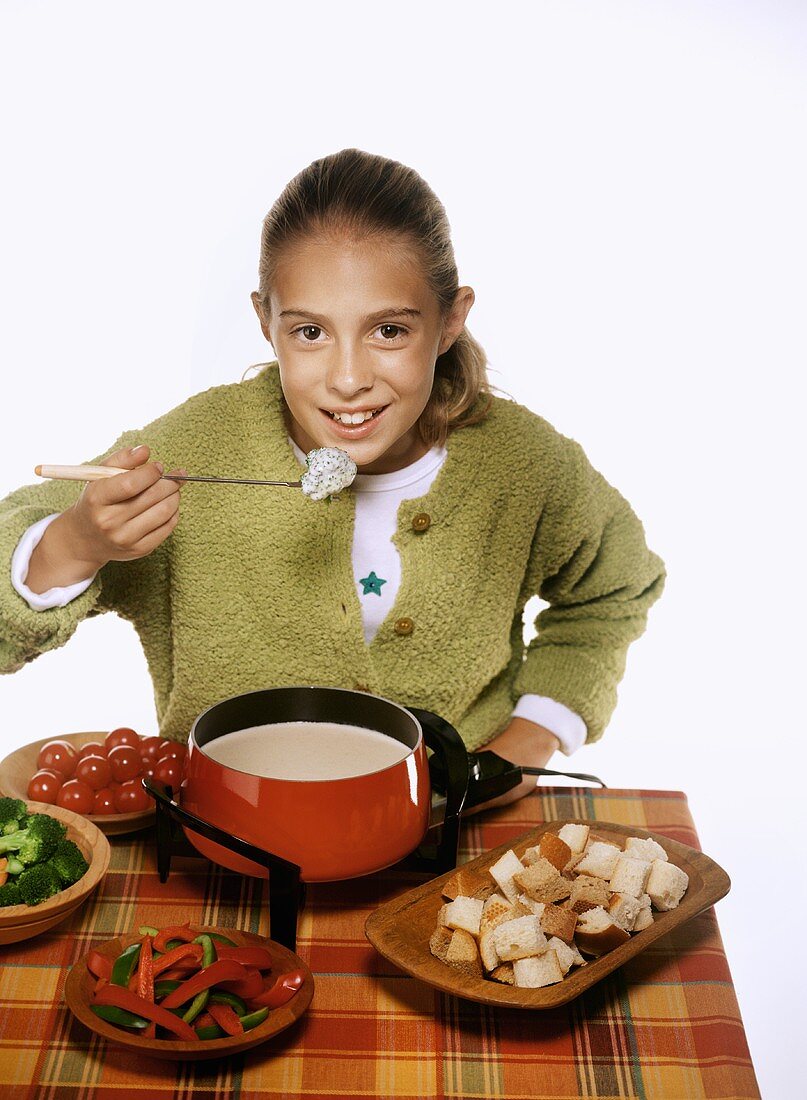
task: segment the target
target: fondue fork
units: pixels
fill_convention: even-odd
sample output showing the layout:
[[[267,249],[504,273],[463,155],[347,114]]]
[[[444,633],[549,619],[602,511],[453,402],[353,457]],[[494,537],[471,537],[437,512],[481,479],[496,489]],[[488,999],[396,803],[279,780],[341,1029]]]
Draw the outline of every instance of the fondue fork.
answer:
[[[109,466],[79,465],[51,465],[41,464],[36,466],[34,471],[36,475],[45,478],[75,481],[94,481],[126,472],[126,469]],[[196,476],[172,474],[162,474],[162,479],[181,481],[203,482],[266,486],[301,487],[301,481],[279,481],[203,476]]]

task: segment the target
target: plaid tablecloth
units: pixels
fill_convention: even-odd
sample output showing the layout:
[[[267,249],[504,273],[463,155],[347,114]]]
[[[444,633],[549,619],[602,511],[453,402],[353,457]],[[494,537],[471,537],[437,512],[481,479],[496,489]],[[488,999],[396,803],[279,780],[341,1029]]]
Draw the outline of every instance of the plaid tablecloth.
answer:
[[[389,871],[350,882],[310,886],[299,926],[298,952],[314,972],[316,987],[311,1009],[293,1026],[260,1047],[218,1062],[176,1063],[135,1055],[96,1037],[71,1016],[61,997],[66,971],[92,945],[145,924],[160,926],[185,920],[269,933],[261,883],[226,872],[202,859],[175,858],[168,883],[161,885],[156,872],[153,830],[112,839],[111,870],[87,904],[60,926],[29,941],[0,948],[0,1095],[3,1099],[120,1100],[293,1097],[501,1098],[753,1098],[760,1096],[713,909],[668,935],[575,1001],[552,1011],[501,1010],[454,998],[403,974],[374,951],[362,932],[367,914],[380,903],[424,880]],[[545,820],[579,818],[642,826],[693,846],[699,844],[684,794],[674,792],[541,787],[536,794],[504,808],[468,819],[463,831],[461,863]]]

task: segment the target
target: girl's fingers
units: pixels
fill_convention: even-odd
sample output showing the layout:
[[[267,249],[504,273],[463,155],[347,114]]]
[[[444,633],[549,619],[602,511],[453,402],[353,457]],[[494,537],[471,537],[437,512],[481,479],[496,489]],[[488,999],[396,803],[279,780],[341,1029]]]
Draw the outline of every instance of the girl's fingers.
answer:
[[[172,533],[179,519],[179,511],[177,510],[172,517],[138,542],[132,549],[137,557],[145,557],[164,541]]]
[[[159,478],[136,495],[121,502],[121,524],[134,519],[146,512],[154,505],[163,500],[179,494],[182,482]],[[180,471],[169,471],[177,474]]]
[[[156,531],[172,520],[179,510],[179,493],[174,493],[169,496],[158,501],[150,507],[123,525],[116,538],[119,548],[127,551],[135,556],[141,556],[138,550],[139,545]]]

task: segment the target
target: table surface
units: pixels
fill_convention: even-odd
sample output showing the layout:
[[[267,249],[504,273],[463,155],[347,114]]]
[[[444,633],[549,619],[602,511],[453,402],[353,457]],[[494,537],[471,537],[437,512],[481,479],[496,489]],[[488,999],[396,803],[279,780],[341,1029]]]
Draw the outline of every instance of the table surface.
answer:
[[[375,952],[364,936],[364,921],[373,908],[424,879],[390,870],[348,882],[309,885],[298,933],[298,951],[314,973],[316,988],[310,1009],[294,1026],[259,1047],[218,1062],[174,1063],[132,1054],[92,1034],[71,1015],[62,998],[67,969],[93,946],[144,924],[161,926],[185,921],[269,933],[263,883],[235,875],[202,859],[174,858],[168,883],[158,882],[152,830],[112,839],[111,869],[88,903],[62,924],[32,940],[0,948],[0,1092],[4,1099],[105,1100],[195,1097],[389,1097],[626,1098],[756,1098],[760,1096],[713,908],[666,936],[577,999],[552,1011],[501,1010],[446,995],[399,971]],[[639,826],[699,848],[685,796],[679,792],[540,787],[537,793],[505,807],[469,818],[463,828],[460,863],[518,836],[544,820],[583,819]]]

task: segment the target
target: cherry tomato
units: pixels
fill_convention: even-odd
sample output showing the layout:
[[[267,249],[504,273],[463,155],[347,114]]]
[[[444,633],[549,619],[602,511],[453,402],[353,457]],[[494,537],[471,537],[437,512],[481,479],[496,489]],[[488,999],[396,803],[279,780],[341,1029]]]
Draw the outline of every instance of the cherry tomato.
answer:
[[[141,770],[141,778],[144,777],[153,778],[155,773],[155,766],[152,761],[144,760],[142,769]]]
[[[114,798],[115,807],[119,813],[138,812],[150,809],[154,803],[143,789],[139,780],[132,780],[122,784],[119,790],[115,793]]]
[[[140,754],[142,758],[146,758],[154,760],[158,759],[158,750],[163,743],[163,739],[156,736],[142,738],[140,744]]]
[[[87,743],[80,748],[78,754],[80,759],[86,756],[93,755],[98,755],[106,757],[108,751],[106,747],[103,743],[97,741],[93,741]]]
[[[174,788],[178,788],[183,776],[181,764],[178,760],[171,758],[164,758],[157,763],[154,770],[154,778],[162,784],[169,785]]]
[[[85,783],[77,779],[69,779],[60,787],[56,799],[56,805],[73,811],[80,814],[92,813],[94,802],[94,791]]]
[[[76,749],[68,742],[64,740],[54,740],[47,743],[40,749],[37,759],[37,769],[43,769],[54,768],[60,771],[68,778],[74,774],[78,757]]]
[[[114,792],[108,787],[95,791],[92,813],[96,815],[110,815],[117,813],[114,802]]]
[[[109,751],[121,745],[128,745],[137,748],[139,753],[140,741],[139,736],[133,729],[122,727],[111,731],[105,736],[105,745],[108,751]]]
[[[185,760],[187,756],[187,748],[185,744],[173,742],[167,748],[160,748],[156,759],[159,761],[168,758],[178,759],[181,762]]]
[[[122,783],[133,779],[140,774],[142,763],[138,749],[126,744],[122,744],[110,750],[108,757],[108,761],[113,779]]]
[[[63,780],[56,777],[56,773],[45,770],[38,770],[30,779],[27,789],[27,798],[49,804],[55,804],[58,792],[62,785]]]
[[[111,765],[106,757],[91,755],[79,760],[76,769],[75,777],[84,782],[94,791],[104,788],[108,783],[111,777]]]

